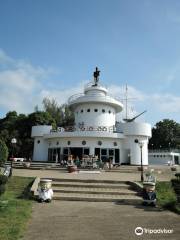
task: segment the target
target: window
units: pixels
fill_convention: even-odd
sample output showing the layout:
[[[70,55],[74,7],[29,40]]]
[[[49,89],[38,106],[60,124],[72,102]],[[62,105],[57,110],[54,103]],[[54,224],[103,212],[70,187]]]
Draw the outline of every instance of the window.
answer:
[[[109,149],[109,156],[115,155],[114,154],[114,150],[113,149]]]
[[[107,155],[107,149],[101,149],[101,155]]]
[[[59,145],[59,142],[57,141],[56,145]]]
[[[64,148],[63,150],[63,154],[67,155],[68,153],[68,148]]]
[[[90,112],[90,109],[87,109],[87,112]]]
[[[83,150],[84,155],[89,155],[89,148],[84,148],[84,152]]]
[[[111,114],[111,110],[107,111],[110,113],[108,114]]]
[[[98,109],[94,109],[94,112],[98,112]]]
[[[83,113],[83,109],[81,109],[81,113]]]
[[[114,146],[117,146],[117,142],[114,142]]]
[[[40,140],[38,140],[37,142],[39,145],[40,141]]]
[[[71,143],[71,141],[68,141],[67,144],[70,145]]]
[[[86,145],[86,141],[84,139],[82,142],[82,145]]]
[[[105,113],[105,109],[102,109],[102,113]]]

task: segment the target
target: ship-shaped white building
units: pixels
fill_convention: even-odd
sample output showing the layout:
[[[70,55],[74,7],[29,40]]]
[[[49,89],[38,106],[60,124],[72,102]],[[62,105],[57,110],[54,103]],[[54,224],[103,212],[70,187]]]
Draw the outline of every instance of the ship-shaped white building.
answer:
[[[71,96],[68,101],[69,106],[74,113],[75,117],[75,125],[71,127],[59,128],[53,131],[52,126],[42,125],[32,127],[32,136],[34,139],[33,161],[55,162],[59,162],[62,160],[67,160],[69,155],[71,155],[73,159],[81,159],[85,156],[95,156],[101,161],[105,161],[111,158],[114,164],[121,164],[140,165],[142,160],[142,165],[148,165],[148,141],[151,136],[151,128],[150,124],[146,123],[132,121],[128,121],[117,123],[116,120],[116,114],[122,112],[123,108],[123,104],[113,97],[108,94],[108,90],[99,83],[99,72],[97,68],[94,74],[94,82],[87,84],[84,89],[84,93]],[[137,139],[141,146],[137,143]],[[141,149],[142,151],[142,158],[141,155]]]

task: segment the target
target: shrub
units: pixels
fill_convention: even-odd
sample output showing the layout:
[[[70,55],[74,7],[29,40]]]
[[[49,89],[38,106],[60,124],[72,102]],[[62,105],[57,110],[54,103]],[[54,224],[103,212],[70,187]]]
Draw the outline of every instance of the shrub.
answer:
[[[175,175],[180,182],[180,172],[176,173]]]
[[[6,189],[6,188],[5,184],[1,184],[3,185],[0,185],[0,195],[4,193]]]
[[[4,164],[6,161],[8,157],[8,149],[4,141],[0,139],[0,165]]]
[[[177,202],[176,195],[172,187],[171,182],[158,182],[156,185],[157,194],[158,204],[165,208],[169,209],[173,209],[175,206]]]
[[[180,178],[175,178],[177,179],[171,179],[171,182],[173,186],[176,185],[180,185]]]
[[[8,177],[3,175],[0,175],[0,185],[5,184],[7,183],[8,179]]]

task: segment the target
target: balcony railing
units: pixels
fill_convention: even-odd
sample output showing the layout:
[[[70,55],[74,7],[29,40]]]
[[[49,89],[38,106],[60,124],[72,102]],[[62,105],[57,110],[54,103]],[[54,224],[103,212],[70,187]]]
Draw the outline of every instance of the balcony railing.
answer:
[[[61,127],[60,127],[54,130],[53,129],[49,132],[51,133],[66,132],[74,132],[79,131],[86,132],[86,131],[90,132],[94,131],[92,132],[105,132],[118,133],[116,132],[120,133],[122,132],[117,131],[116,127],[114,126],[107,127],[105,126],[99,126],[95,127],[89,126],[91,127],[87,126],[76,127],[74,126],[68,126],[63,128]]]
[[[109,95],[105,95],[105,96],[98,95],[94,93],[89,95],[86,95],[83,93],[78,93],[80,94],[75,94],[71,96],[68,100],[68,104],[70,104],[75,101],[79,98],[81,97],[85,97],[85,96],[89,99],[92,100],[90,99],[94,100],[96,96],[99,100],[100,99],[108,101],[112,101],[115,100],[119,102],[120,102],[123,100],[121,99],[120,98]]]
[[[165,152],[171,152],[180,153],[180,149],[166,148],[164,149],[149,149],[149,151],[148,149],[149,153],[153,153],[162,152],[160,153]]]

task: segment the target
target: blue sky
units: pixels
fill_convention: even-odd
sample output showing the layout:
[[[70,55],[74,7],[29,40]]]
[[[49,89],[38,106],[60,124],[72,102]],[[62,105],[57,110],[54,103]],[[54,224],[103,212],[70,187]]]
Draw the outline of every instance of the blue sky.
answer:
[[[129,107],[132,115],[147,109],[148,111],[141,119],[153,124],[165,118],[173,119],[180,123],[180,4],[180,0],[69,0],[0,0],[0,117],[5,116],[6,112],[12,110],[27,113],[32,112],[35,105],[41,106],[42,98],[48,96],[54,98],[60,103],[65,102],[70,95],[83,91],[83,84],[91,80],[95,65],[101,69],[101,82],[109,87],[111,93],[120,98],[124,98],[125,84],[128,84],[129,98],[137,98],[130,102]]]

